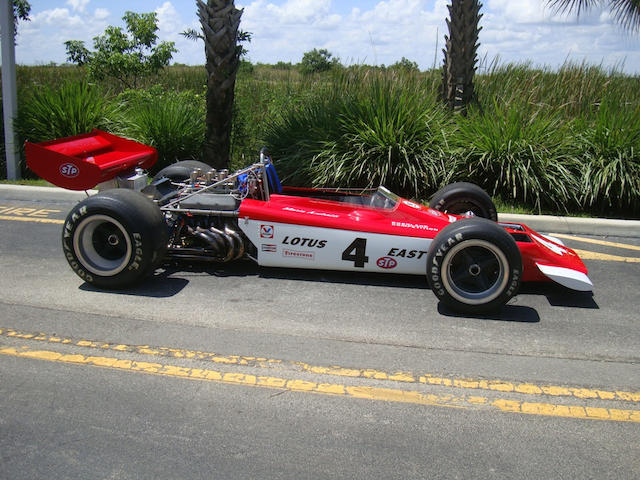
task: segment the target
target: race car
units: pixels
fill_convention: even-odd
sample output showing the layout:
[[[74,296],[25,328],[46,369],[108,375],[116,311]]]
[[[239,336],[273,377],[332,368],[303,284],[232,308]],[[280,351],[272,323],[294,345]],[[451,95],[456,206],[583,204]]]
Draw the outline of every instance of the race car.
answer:
[[[99,192],[78,203],[67,216],[62,233],[62,247],[69,265],[82,280],[102,288],[115,289],[127,288],[153,273],[167,259],[202,260],[224,263],[248,258],[261,266],[380,273],[413,274],[425,277],[435,296],[447,307],[463,313],[486,313],[500,308],[517,293],[521,282],[552,281],[579,292],[593,289],[586,267],[576,253],[556,239],[533,231],[524,224],[498,223],[496,209],[489,195],[477,186],[463,181],[444,187],[431,198],[430,207],[402,198],[381,186],[376,189],[303,188],[282,186],[270,157],[263,149],[258,162],[233,173],[213,170],[207,164],[189,159],[161,169],[149,183],[145,169],[151,168],[158,154],[153,148],[94,129],[92,133],[36,144],[26,142],[27,163],[34,172],[60,187],[83,191],[97,186]]]

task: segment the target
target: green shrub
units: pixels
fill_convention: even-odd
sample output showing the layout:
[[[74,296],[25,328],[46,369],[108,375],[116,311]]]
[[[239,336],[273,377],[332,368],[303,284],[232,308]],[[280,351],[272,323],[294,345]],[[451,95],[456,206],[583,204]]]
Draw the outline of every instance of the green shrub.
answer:
[[[600,105],[594,121],[587,124],[580,122],[574,127],[577,139],[576,154],[584,157],[581,190],[581,201],[584,206],[601,211],[620,209],[635,211],[640,211],[640,107],[631,107],[608,95]]]
[[[466,118],[459,117],[455,144],[463,158],[458,178],[463,177],[480,185],[491,194],[501,196],[502,200],[519,202],[530,205],[539,210],[546,205],[565,211],[576,204],[578,165],[574,157],[568,154],[565,123],[557,116],[534,108],[530,105],[514,102],[507,104],[496,102],[482,111],[472,110]]]
[[[45,86],[30,90],[28,94],[19,97],[18,115],[14,124],[19,145],[23,145],[25,141],[40,142],[89,132],[95,128],[112,131],[117,129],[121,119],[118,106],[108,99],[101,88],[83,81],[72,81],[63,84],[58,88]],[[27,176],[31,175],[22,161],[23,175]]]
[[[14,128],[21,142],[26,141],[39,142],[88,132],[95,128],[111,130],[120,120],[119,107],[108,99],[101,88],[83,81],[72,81],[55,88],[45,86],[31,90],[26,96],[20,97],[18,113]]]
[[[284,177],[292,183],[342,187],[371,187],[383,184],[403,195],[418,197],[440,185],[446,178],[444,155],[445,139],[443,131],[448,127],[447,114],[436,102],[434,97],[424,91],[417,79],[386,73],[360,75],[351,72],[339,76],[329,91],[321,91],[306,103],[284,113],[269,126],[266,140]]]
[[[158,151],[158,161],[151,171],[153,173],[178,160],[191,159],[201,159],[202,146],[205,132],[205,119],[204,100],[201,96],[189,91],[180,92],[168,91],[158,86],[147,90],[130,90],[123,93],[118,98],[124,112],[125,124],[120,133],[139,142],[155,147]]]

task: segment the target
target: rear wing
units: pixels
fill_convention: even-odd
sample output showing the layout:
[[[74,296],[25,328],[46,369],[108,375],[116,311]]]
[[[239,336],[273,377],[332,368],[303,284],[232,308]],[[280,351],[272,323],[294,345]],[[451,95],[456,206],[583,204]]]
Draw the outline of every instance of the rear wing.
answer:
[[[71,190],[88,190],[103,182],[109,181],[120,175],[133,171],[137,168],[147,169],[154,165],[157,160],[157,152],[155,148],[95,129],[92,132],[40,143],[25,142],[25,153],[28,167],[39,176],[57,186]]]

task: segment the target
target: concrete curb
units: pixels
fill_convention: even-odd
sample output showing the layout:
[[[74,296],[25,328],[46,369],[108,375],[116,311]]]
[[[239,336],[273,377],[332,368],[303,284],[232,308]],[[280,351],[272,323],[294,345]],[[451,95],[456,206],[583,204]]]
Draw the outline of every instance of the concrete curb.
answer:
[[[595,218],[567,217],[543,215],[499,214],[499,221],[503,222],[522,223],[537,231],[548,233],[555,233],[631,237],[640,238],[640,221]],[[60,201],[79,201],[86,198],[87,194],[96,194],[97,190],[91,190],[86,193],[82,191],[70,191],[55,187],[44,187],[0,184],[0,193],[10,194],[13,200],[32,200],[35,193],[48,199]]]
[[[504,222],[522,223],[537,231],[548,233],[555,233],[630,237],[640,238],[640,221],[596,218],[570,217],[566,217],[543,215],[499,214],[499,221]]]

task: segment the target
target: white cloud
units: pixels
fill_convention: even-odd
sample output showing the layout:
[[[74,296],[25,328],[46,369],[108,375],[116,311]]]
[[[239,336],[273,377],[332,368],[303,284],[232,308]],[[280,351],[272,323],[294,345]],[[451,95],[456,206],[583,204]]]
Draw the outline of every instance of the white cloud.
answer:
[[[66,62],[66,50],[63,42],[70,40],[82,40],[90,47],[94,37],[104,32],[107,25],[107,20],[110,15],[109,11],[104,8],[98,8],[91,14],[85,11],[76,11],[72,12],[67,8],[55,8],[38,12],[31,15],[31,21],[20,23],[16,49],[16,61],[21,64],[46,64],[50,62],[62,63]],[[85,6],[89,2],[83,1]]]
[[[377,63],[392,64],[404,56],[425,68],[440,64],[446,26],[448,0],[375,0],[350,4],[349,0],[237,0],[238,9],[244,7],[241,29],[253,33],[251,44],[247,45],[250,60],[254,62],[300,61],[304,52],[317,48],[327,48],[344,63]],[[535,65],[547,64],[556,68],[567,59],[612,65],[626,58],[626,71],[640,73],[640,36],[627,34],[613,21],[609,12],[595,8],[577,18],[575,14],[559,14],[547,6],[547,0],[485,0],[482,10],[479,57],[493,60],[498,54],[503,62],[532,60]],[[65,0],[67,8],[59,7],[32,14],[32,21],[20,24],[16,61],[26,63],[65,61],[63,41],[70,39],[86,40],[90,45],[92,37],[103,32],[108,23],[117,22],[124,12],[112,12],[114,5],[106,0],[92,0],[90,5],[96,7],[92,14],[88,12],[89,0]],[[173,0],[142,0],[134,6],[136,11],[156,11],[159,22],[159,40],[175,41],[178,51],[173,60],[181,63],[200,64],[204,63],[204,48],[201,42],[190,41],[179,34],[187,28],[200,29],[195,6],[190,2],[177,2]]]
[[[85,10],[86,5],[88,4],[90,0],[67,0],[66,5],[67,5],[71,6],[74,11],[84,12]]]
[[[109,17],[110,13],[108,9],[102,8],[97,8],[94,12],[94,19],[99,20],[104,20]]]

